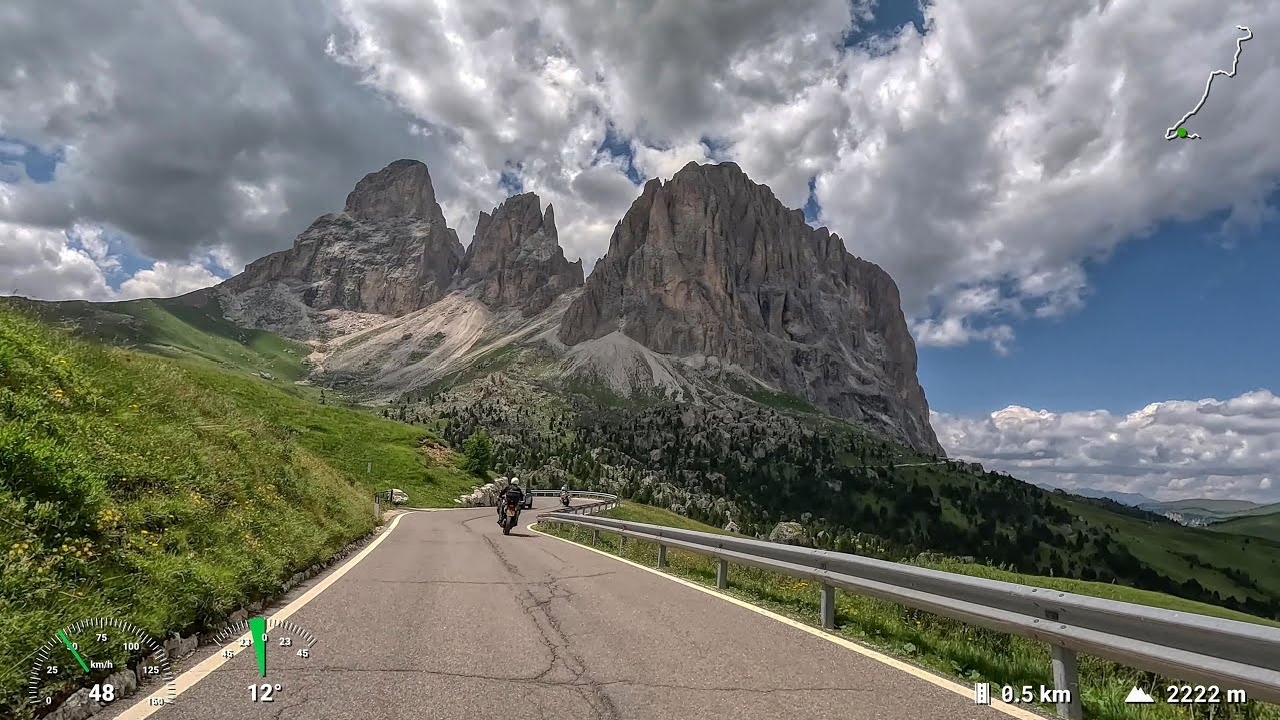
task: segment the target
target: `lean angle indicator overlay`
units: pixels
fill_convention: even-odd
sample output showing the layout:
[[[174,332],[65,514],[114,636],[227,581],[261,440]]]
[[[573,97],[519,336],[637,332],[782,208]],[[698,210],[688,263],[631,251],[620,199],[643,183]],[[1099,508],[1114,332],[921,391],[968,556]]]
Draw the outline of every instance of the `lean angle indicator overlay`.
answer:
[[[1184,125],[1201,110],[1208,99],[1214,78],[1221,75],[1232,79],[1236,75],[1243,47],[1243,43],[1253,38],[1253,34],[1247,26],[1237,26],[1245,35],[1237,39],[1231,70],[1215,70],[1210,73],[1202,96],[1197,104],[1172,127],[1166,129],[1165,140],[1180,139],[1201,140],[1200,134],[1189,132]]]
[[[309,666],[317,640],[314,635],[288,620],[280,621],[263,617],[255,617],[231,625],[219,632],[214,641],[223,648],[221,653],[224,658],[233,658],[243,651],[252,648],[255,658],[256,675],[265,680],[270,676],[274,679],[285,671],[303,669]],[[282,682],[264,682],[248,684],[246,695],[251,703],[272,703],[286,690]]]
[[[48,640],[35,651],[35,660],[28,679],[28,701],[37,708],[49,707],[76,692],[85,691],[89,701],[103,707],[121,700],[129,688],[121,686],[130,680],[125,673],[163,683],[163,689],[149,700],[154,705],[170,705],[176,696],[175,680],[167,652],[150,634],[133,624],[116,618],[97,618],[82,620],[53,632]]]

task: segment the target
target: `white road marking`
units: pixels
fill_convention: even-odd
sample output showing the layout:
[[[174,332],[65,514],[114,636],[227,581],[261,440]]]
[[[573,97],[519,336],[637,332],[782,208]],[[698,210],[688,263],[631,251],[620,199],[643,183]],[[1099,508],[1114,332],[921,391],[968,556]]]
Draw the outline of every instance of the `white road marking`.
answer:
[[[532,524],[525,528],[532,532],[564,542],[591,551],[729,602],[838,645],[964,697],[973,702],[974,690],[972,686],[965,686],[820,629],[760,607],[692,581],[635,562],[605,551],[539,531]],[[990,707],[1020,720],[1045,720],[1044,716],[1004,702],[992,697]]]
[[[302,595],[274,614],[271,619],[277,622],[283,621],[313,600],[353,568],[389,537],[404,516],[412,513],[402,513],[395,517],[388,528],[359,553]],[[181,674],[176,680],[174,698],[190,688],[227,662],[231,658],[225,657],[220,650]],[[167,686],[140,701],[119,715],[115,720],[142,720],[166,706],[162,705],[151,705],[152,698],[161,699],[170,698]],[[238,638],[228,642],[233,657],[246,648],[240,648]],[[245,633],[239,637],[247,639],[251,637],[251,633]]]
[[[1176,125],[1166,130],[1165,140],[1175,139],[1180,128],[1203,107],[1208,98],[1214,77],[1221,75],[1230,78],[1235,78],[1242,49],[1243,43],[1251,39],[1253,34],[1249,28],[1244,26],[1237,26],[1238,29],[1248,34],[1236,40],[1237,47],[1233,60],[1232,68],[1229,72],[1222,70],[1214,70],[1209,75],[1203,95],[1195,107],[1180,119]],[[1201,139],[1200,134],[1192,133],[1183,139]]]

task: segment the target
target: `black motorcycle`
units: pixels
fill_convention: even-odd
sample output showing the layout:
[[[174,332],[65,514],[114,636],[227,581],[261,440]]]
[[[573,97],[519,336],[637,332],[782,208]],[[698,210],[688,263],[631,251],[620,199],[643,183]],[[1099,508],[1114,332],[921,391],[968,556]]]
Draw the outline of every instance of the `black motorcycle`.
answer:
[[[520,508],[517,502],[513,499],[507,499],[503,517],[502,527],[504,535],[509,535],[511,531],[518,523]]]
[[[571,495],[567,491],[561,493],[560,499],[563,507],[569,507],[571,500]]]

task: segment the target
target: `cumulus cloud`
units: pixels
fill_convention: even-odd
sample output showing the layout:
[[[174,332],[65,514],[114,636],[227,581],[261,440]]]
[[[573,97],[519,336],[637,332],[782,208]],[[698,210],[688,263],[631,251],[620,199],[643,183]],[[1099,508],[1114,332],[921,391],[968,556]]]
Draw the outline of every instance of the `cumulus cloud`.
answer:
[[[1176,400],[1154,403],[1128,415],[1115,415],[1105,410],[1061,413],[1011,406],[977,419],[934,413],[931,420],[942,444],[952,456],[978,460],[989,469],[1004,470],[1022,479],[1068,489],[1086,488],[1141,493],[1158,500],[1189,497],[1228,498],[1280,501],[1280,493],[1272,486],[1280,465],[1280,397],[1267,390],[1257,390],[1229,399]]]
[[[52,292],[60,299],[105,300],[111,298],[112,292],[107,283],[102,269],[88,252],[71,247],[65,232],[0,222],[0,294],[16,294],[31,297],[49,298]]]
[[[120,299],[167,297],[173,297],[216,284],[222,280],[199,263],[180,264],[158,261],[151,268],[139,271],[121,284],[118,295]]]
[[[285,246],[318,215],[337,210],[356,179],[402,156],[427,161],[447,196],[459,185],[439,140],[411,133],[410,119],[325,56],[325,43],[339,27],[324,3],[293,0],[264,4],[251,0],[152,2],[129,0],[109,6],[84,0],[49,5],[41,0],[17,0],[0,9],[0,135],[41,147],[63,147],[64,158],[50,184],[23,180],[8,186],[0,220],[49,229],[64,229],[76,223],[107,224],[130,236],[140,253],[159,260],[182,262],[216,248],[247,261]]]
[[[937,0],[924,6],[925,29],[865,36],[878,8],[871,0],[605,2],[601,0],[422,2],[411,0],[226,0],[170,3],[13,0],[0,14],[0,135],[66,151],[53,183],[10,182],[0,221],[48,231],[82,223],[108,224],[132,236],[141,253],[174,264],[215,251],[234,266],[283,247],[317,215],[335,209],[357,178],[401,156],[427,161],[451,223],[468,242],[478,214],[502,200],[504,172],[554,205],[567,255],[593,261],[637,191],[626,176],[666,177],[688,160],[732,159],[794,208],[805,204],[812,178],[824,222],[843,237],[850,251],[882,265],[896,278],[921,345],[987,341],[1002,351],[1015,346],[1014,326],[1076,311],[1087,301],[1086,259],[1104,258],[1116,245],[1164,220],[1190,220],[1224,209],[1238,222],[1257,222],[1280,173],[1280,147],[1269,138],[1280,102],[1280,45],[1280,6],[1260,0],[1016,4],[1000,0]],[[1204,140],[1165,142],[1163,130],[1197,102],[1207,71],[1229,63],[1241,22],[1254,29],[1237,77],[1215,83],[1212,99],[1192,123]],[[632,146],[634,164],[598,150],[611,134]]]
[[[78,224],[64,232],[0,222],[0,295],[16,295],[39,299],[77,299],[95,301],[127,300],[148,297],[171,297],[216,284],[230,273],[226,254],[211,254],[201,259],[184,262],[157,261],[128,273],[123,268],[126,259],[133,265],[141,259],[123,255],[118,241],[105,227]],[[215,275],[209,267],[219,270],[224,276]]]

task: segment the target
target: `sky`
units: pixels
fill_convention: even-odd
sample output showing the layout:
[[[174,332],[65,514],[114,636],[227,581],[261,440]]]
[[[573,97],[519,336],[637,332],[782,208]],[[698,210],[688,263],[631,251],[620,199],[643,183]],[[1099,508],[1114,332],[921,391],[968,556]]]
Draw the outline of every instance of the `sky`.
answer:
[[[337,210],[357,179],[403,156],[427,162],[447,218],[466,243],[479,215],[515,191],[534,191],[554,207],[565,254],[591,268],[645,179],[667,178],[688,161],[734,161],[786,203],[842,237],[849,252],[882,265],[898,282],[939,438],[950,453],[1048,485],[1140,492],[1159,499],[1200,496],[1280,501],[1279,293],[1273,281],[1279,259],[1280,144],[1271,137],[1280,109],[1280,7],[1262,0],[1009,3],[1005,0],[939,0],[923,5],[897,0],[653,0],[526,0],[118,0],[11,0],[0,7],[0,292],[43,298],[106,300],[179,294],[236,274],[252,259],[286,247],[318,215]],[[1230,69],[1240,24],[1251,28],[1235,77],[1217,77],[1205,106],[1186,125],[1200,140],[1167,140],[1164,133],[1198,102],[1211,69]]]

